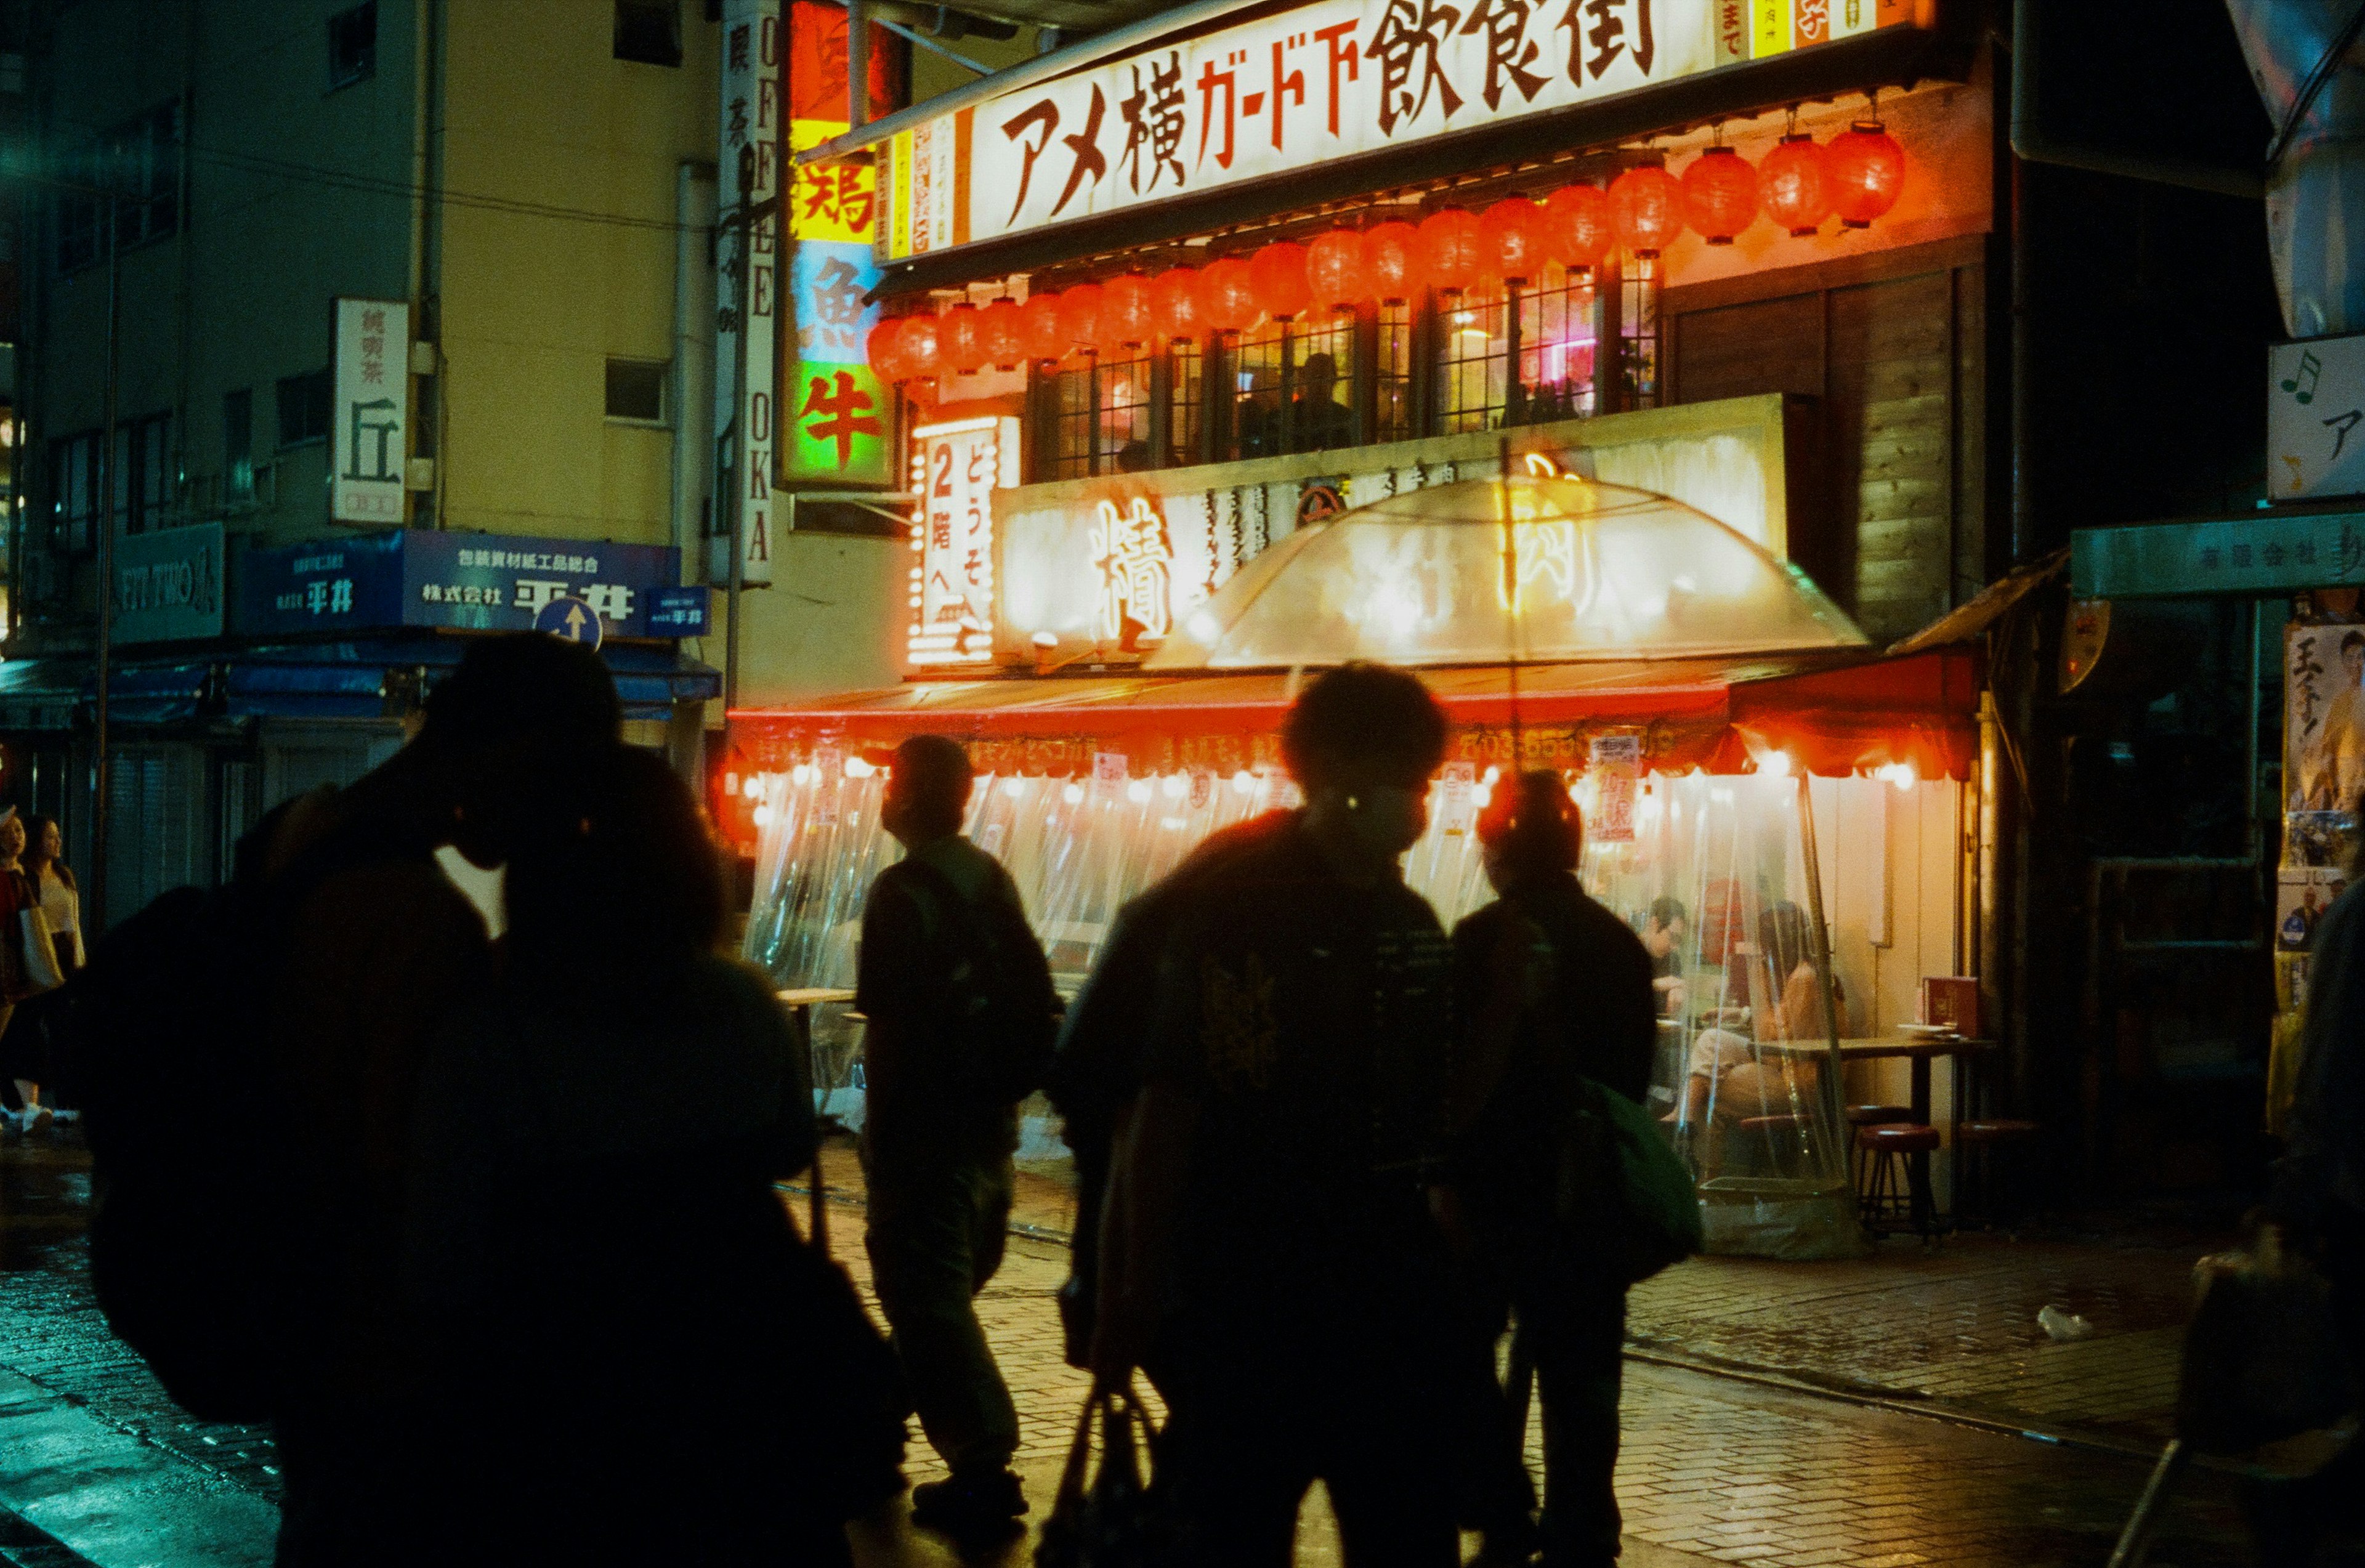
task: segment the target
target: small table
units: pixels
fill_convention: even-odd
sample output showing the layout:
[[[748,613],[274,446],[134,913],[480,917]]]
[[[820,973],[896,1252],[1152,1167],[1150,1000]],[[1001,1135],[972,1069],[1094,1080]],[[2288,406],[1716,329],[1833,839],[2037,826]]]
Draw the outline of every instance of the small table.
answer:
[[[1963,1116],[1963,1096],[1959,1070],[1969,1059],[1997,1047],[1997,1041],[1965,1037],[1908,1036],[1841,1039],[1837,1046],[1842,1061],[1906,1059],[1911,1063],[1911,1106],[1914,1121],[1930,1126],[1933,1109],[1932,1062],[1941,1056],[1954,1060],[1958,1072],[1949,1122],[1957,1126]],[[1829,1055],[1832,1043],[1824,1041],[1761,1042],[1758,1047],[1806,1058]],[[1927,1183],[1929,1158],[1925,1152],[1907,1156],[1920,1168],[1922,1179]],[[1954,1144],[1951,1125],[1947,1147]]]

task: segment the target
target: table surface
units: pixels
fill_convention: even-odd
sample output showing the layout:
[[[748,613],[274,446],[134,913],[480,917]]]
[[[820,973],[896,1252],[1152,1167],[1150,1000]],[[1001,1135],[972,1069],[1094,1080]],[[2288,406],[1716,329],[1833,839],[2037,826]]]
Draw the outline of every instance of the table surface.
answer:
[[[852,1001],[857,993],[852,989],[813,987],[784,989],[775,993],[782,1002],[790,1007],[801,1007]]]
[[[1839,1049],[1843,1058],[1871,1059],[1926,1059],[1943,1057],[1975,1054],[1995,1048],[1997,1041],[1959,1037],[1885,1036],[1840,1039]],[[1755,1048],[1796,1055],[1812,1055],[1829,1052],[1829,1040],[1754,1042]]]

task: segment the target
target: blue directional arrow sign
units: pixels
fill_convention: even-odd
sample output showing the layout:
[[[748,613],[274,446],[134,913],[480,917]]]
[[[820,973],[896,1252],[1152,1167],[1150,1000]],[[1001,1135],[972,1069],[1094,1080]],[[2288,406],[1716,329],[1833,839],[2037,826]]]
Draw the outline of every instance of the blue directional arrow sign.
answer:
[[[601,619],[584,599],[570,596],[559,596],[553,599],[539,610],[534,621],[535,630],[580,644],[594,652],[600,646],[603,634]]]

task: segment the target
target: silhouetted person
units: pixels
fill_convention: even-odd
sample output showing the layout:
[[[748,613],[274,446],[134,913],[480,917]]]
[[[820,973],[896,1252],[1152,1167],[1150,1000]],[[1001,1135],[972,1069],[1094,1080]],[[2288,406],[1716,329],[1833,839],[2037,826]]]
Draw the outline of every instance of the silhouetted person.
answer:
[[[487,985],[489,950],[481,916],[436,865],[435,850],[450,843],[488,868],[505,859],[507,827],[581,756],[616,742],[621,714],[612,679],[595,654],[547,635],[522,633],[473,642],[457,668],[432,690],[420,733],[389,760],[344,790],[318,790],[275,811],[240,844],[241,879],[286,890],[283,950],[256,955],[280,1114],[288,1165],[284,1395],[275,1421],[286,1483],[278,1559],[282,1568],[420,1562],[443,1532],[419,1479],[449,1419],[421,1395],[422,1351],[398,1280],[416,1077],[436,1031]]]
[[[877,1292],[925,1433],[953,1473],[913,1489],[913,1520],[960,1538],[1010,1531],[1028,1505],[1009,1465],[1019,1439],[1014,1407],[977,1316],[973,1301],[1000,1267],[1013,1193],[1017,1102],[1034,1088],[1021,1064],[984,1062],[995,1014],[1033,1009],[1045,1066],[1056,1018],[1047,964],[1007,871],[961,834],[974,778],[965,750],[947,736],[916,735],[897,748],[882,807],[882,823],[908,852],[874,881],[864,910],[856,1008],[866,1016],[867,1103],[863,1149],[869,1200],[866,1241]]]
[[[1126,1116],[1103,1229],[1103,1293],[1093,1361],[1104,1381],[1153,1360],[1171,1412],[1158,1462],[1175,1514],[1180,1562],[1273,1568],[1289,1562],[1299,1503],[1313,1480],[1326,1482],[1350,1564],[1451,1565],[1458,1561],[1450,1451],[1455,1321],[1444,1245],[1429,1206],[1444,1132],[1452,1031],[1451,947],[1427,902],[1403,884],[1399,860],[1425,827],[1428,782],[1444,749],[1443,713],[1416,678],[1357,663],[1314,680],[1290,711],[1282,745],[1307,803],[1290,827],[1244,849],[1180,892],[1162,955],[1141,1092]]]
[[[1292,403],[1292,450],[1304,452],[1327,450],[1346,446],[1351,442],[1353,420],[1351,409],[1335,399],[1339,378],[1334,357],[1324,352],[1309,354],[1296,371]]]
[[[1505,950],[1540,940],[1550,955],[1550,980],[1499,1057],[1480,1047],[1475,1114],[1463,1137],[1456,1169],[1463,1210],[1499,1300],[1512,1307],[1533,1359],[1542,1406],[1545,1464],[1544,1562],[1551,1568],[1607,1564],[1620,1554],[1620,1518],[1614,1490],[1627,1287],[1600,1270],[1564,1223],[1566,1134],[1586,1078],[1640,1103],[1647,1095],[1656,1035],[1652,956],[1630,927],[1586,893],[1574,872],[1582,841],[1580,815],[1557,774],[1538,770],[1504,782],[1477,824],[1486,874],[1499,899],[1462,922],[1454,935],[1459,988],[1467,1015],[1478,1017],[1511,960]]]
[[[1233,860],[1296,828],[1298,811],[1276,810],[1211,834],[1165,878],[1121,907],[1085,983],[1069,1008],[1060,1034],[1049,1093],[1078,1173],[1070,1276],[1060,1294],[1066,1360],[1073,1366],[1088,1368],[1097,1299],[1100,1226],[1116,1122],[1141,1088],[1144,1042],[1141,1022],[1155,1002],[1160,957],[1188,890]]]
[[[808,1062],[766,976],[722,954],[725,904],[721,864],[687,788],[656,756],[616,745],[555,782],[510,845],[498,978],[457,1006],[421,1080],[408,1224],[407,1284],[430,1330],[454,1460],[447,1482],[415,1506],[453,1521],[441,1561],[826,1564],[849,1561],[842,1522],[899,1491],[900,1423],[888,1442],[830,1403],[814,1360],[827,1352],[812,1323],[817,1274],[772,1185],[811,1166],[816,1144]],[[820,1471],[824,1447],[861,1461],[847,1472]]]

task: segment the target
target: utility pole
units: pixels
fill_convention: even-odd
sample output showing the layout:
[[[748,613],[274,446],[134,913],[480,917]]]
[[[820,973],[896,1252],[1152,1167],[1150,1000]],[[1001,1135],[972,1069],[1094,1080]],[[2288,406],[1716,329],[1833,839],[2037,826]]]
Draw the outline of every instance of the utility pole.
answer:
[[[108,880],[111,775],[109,718],[114,556],[115,500],[125,480],[116,457],[118,428],[120,269],[115,170],[106,170],[107,191],[103,206],[106,237],[106,268],[103,409],[95,518],[95,746],[92,857],[90,867],[91,905],[88,926],[95,935],[106,930]]]

